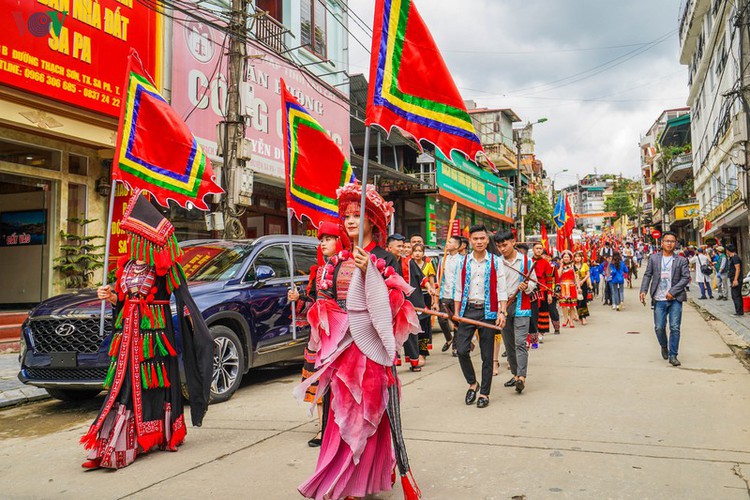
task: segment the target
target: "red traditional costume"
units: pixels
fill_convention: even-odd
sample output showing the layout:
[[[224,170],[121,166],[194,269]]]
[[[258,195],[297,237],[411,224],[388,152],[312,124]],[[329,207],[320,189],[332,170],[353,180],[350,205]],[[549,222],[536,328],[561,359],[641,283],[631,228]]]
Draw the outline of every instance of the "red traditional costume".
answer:
[[[418,492],[408,471],[408,461],[400,432],[400,417],[398,405],[399,383],[392,365],[396,352],[407,336],[420,329],[415,312],[403,295],[412,291],[400,276],[374,255],[365,275],[356,267],[348,249],[331,258],[316,276],[316,301],[307,313],[311,328],[309,348],[317,353],[314,373],[295,389],[295,396],[301,400],[312,384],[318,383],[318,395],[329,393],[329,405],[316,472],[298,488],[304,497],[319,499],[336,499],[348,497],[362,497],[391,489],[393,468],[398,464],[407,498],[418,498]],[[383,231],[390,213],[375,212],[386,203],[373,190],[372,194],[378,198],[371,203],[368,191],[368,216],[377,228]]]
[[[121,227],[127,233],[129,253],[118,262],[114,289],[118,299],[113,309],[114,326],[109,352],[111,364],[103,386],[109,390],[100,413],[81,442],[90,453],[84,467],[122,468],[133,462],[137,455],[157,448],[175,451],[185,438],[186,426],[184,421],[182,388],[172,314],[170,310],[170,297],[174,292],[177,307],[183,359],[189,393],[193,426],[200,426],[208,404],[213,363],[213,342],[199,310],[191,298],[179,260],[182,253],[174,236],[174,227],[137,191],[128,205]]]

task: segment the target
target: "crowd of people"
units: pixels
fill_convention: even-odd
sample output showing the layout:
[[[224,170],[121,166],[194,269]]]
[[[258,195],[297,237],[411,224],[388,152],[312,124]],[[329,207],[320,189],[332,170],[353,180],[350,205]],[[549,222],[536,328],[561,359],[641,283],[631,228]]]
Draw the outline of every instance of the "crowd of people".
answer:
[[[544,336],[587,326],[595,299],[619,312],[644,258],[649,257],[638,295],[642,303],[650,292],[656,336],[665,360],[677,367],[682,309],[690,282],[697,282],[703,300],[711,300],[716,286],[718,300],[740,300],[736,314],[742,314],[741,294],[742,264],[733,245],[676,249],[677,237],[666,231],[661,240],[661,251],[640,241],[590,239],[569,249],[551,251],[543,242],[518,242],[512,230],[491,231],[484,225],[470,226],[467,236],[448,236],[442,255],[427,251],[422,235],[405,236],[385,232],[394,209],[374,189],[351,182],[339,190],[339,221],[323,222],[318,229],[318,265],[312,269],[306,290],[289,289],[288,298],[311,327],[301,381],[294,395],[317,409],[320,430],[307,444],[321,449],[314,473],[298,489],[306,498],[358,498],[391,489],[398,471],[406,499],[420,498],[409,464],[401,426],[399,365],[405,364],[411,372],[420,372],[428,363],[433,344],[433,322],[437,323],[444,337],[441,352],[452,351],[467,386],[463,402],[481,409],[489,406],[494,377],[507,369],[512,375],[503,385],[521,395],[527,387],[531,352],[544,343]],[[116,317],[106,403],[82,441],[89,453],[83,468],[119,468],[129,465],[141,454],[157,448],[175,451],[186,436],[172,317],[164,312],[173,293],[178,304],[186,382],[190,389],[193,425],[201,425],[208,401],[212,344],[208,330],[188,291],[171,225],[147,202],[135,195],[128,207],[125,224],[130,252],[119,264],[116,285],[99,287],[98,297],[113,303]],[[477,350],[482,365],[478,375],[470,355]],[[363,198],[366,218],[360,220]],[[354,244],[362,232],[362,245]]]

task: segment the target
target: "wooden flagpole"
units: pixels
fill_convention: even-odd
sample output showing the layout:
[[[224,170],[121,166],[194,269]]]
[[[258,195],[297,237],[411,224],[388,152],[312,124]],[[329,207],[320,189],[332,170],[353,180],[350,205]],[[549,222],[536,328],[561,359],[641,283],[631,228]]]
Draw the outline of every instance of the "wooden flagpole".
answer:
[[[291,208],[287,207],[288,236],[289,238],[289,258],[290,280],[290,290],[295,288],[294,278],[295,274],[293,246],[292,227],[292,212]],[[296,303],[290,303],[292,322],[292,339],[297,340],[296,317]]]
[[[110,195],[105,243],[103,273],[102,286],[106,286],[108,279],[109,256],[111,241],[111,237],[113,218],[114,206],[117,182],[113,177],[112,180]],[[104,338],[106,299],[101,300],[99,334],[100,338]],[[113,318],[113,327],[114,325],[114,316]],[[114,170],[114,164],[112,168]]]
[[[369,157],[370,135],[371,127],[367,125],[365,132],[362,177],[362,191],[361,198],[360,217],[358,241],[358,247],[363,249],[364,229],[364,223],[366,215],[366,196],[367,180]]]

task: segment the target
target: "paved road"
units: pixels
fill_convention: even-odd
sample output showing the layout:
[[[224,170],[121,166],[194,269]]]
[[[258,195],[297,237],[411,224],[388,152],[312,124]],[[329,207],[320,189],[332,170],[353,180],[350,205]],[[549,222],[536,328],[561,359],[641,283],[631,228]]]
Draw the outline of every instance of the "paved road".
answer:
[[[619,313],[595,304],[590,324],[549,338],[540,350],[532,352],[527,392],[520,396],[501,386],[508,373],[497,376],[490,407],[482,410],[462,404],[466,388],[454,358],[437,352],[420,375],[403,370],[403,421],[415,476],[426,499],[587,499],[624,498],[748,499],[750,471],[750,376],[722,339],[742,343],[728,328],[716,321],[706,322],[693,307],[685,307],[680,369],[663,362],[652,329],[650,310],[638,304],[635,291],[626,290],[626,309]],[[104,471],[81,472],[84,455],[76,442],[96,412],[96,403],[78,407],[50,401],[0,411],[0,490],[5,498],[156,498],[160,497],[298,499],[295,489],[312,471],[318,454],[305,446],[316,426],[289,396],[299,374],[293,369],[253,374],[230,402],[211,407],[203,428],[190,430],[186,443],[177,454],[155,452],[116,474]],[[400,490],[377,498],[402,499]]]

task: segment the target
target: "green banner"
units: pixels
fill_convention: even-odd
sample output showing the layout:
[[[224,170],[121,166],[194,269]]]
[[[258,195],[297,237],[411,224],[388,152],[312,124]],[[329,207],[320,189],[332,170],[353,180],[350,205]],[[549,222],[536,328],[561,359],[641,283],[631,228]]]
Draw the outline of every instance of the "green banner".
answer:
[[[451,162],[438,152],[436,156],[437,186],[441,189],[497,215],[512,216],[512,190],[506,182],[492,174],[480,168],[459,154],[454,154]]]

